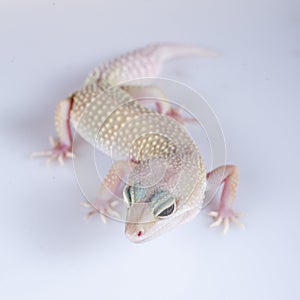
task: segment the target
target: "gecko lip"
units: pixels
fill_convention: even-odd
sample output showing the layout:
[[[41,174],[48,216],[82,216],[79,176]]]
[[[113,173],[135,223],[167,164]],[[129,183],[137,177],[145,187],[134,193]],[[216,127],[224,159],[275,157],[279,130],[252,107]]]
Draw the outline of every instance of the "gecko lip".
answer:
[[[136,224],[129,224],[131,223],[126,224],[125,234],[129,241],[133,242],[134,243],[140,243],[151,240],[162,232],[166,231],[170,227],[170,223],[166,220],[162,221],[161,220],[162,225],[156,228],[151,228],[151,227],[145,230],[143,227],[136,227]],[[149,227],[152,222],[149,223],[144,226]]]
[[[126,229],[126,236],[130,242],[136,243],[140,243],[152,240],[155,236],[159,235],[160,230],[157,230],[145,233],[144,230],[136,230],[133,232],[127,231]],[[165,227],[167,226],[164,226],[161,228]]]
[[[172,216],[172,222],[170,222],[170,219],[166,219],[160,220],[160,226],[152,227],[155,223],[151,222],[147,223],[144,223],[144,227],[139,225],[135,223],[127,223],[125,229],[125,233],[128,240],[134,243],[140,243],[152,240],[161,234],[175,227],[179,224],[181,224],[184,219],[187,213],[193,216],[192,218],[198,214],[196,213],[190,213],[194,211],[193,209],[189,209],[176,214]],[[141,230],[143,234],[139,234]]]

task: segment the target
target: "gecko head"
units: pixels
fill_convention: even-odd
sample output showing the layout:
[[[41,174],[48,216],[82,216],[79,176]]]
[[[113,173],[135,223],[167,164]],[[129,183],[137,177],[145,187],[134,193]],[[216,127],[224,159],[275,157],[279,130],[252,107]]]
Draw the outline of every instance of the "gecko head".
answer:
[[[186,219],[186,215],[180,211],[180,207],[178,205],[178,199],[170,192],[166,190],[160,189],[155,190],[151,189],[150,190],[143,188],[140,186],[131,186],[127,185],[124,189],[123,194],[123,198],[127,205],[127,211],[125,232],[127,237],[131,242],[138,243],[150,240],[175,227]]]
[[[123,191],[123,198],[127,206],[126,223],[125,232],[128,239],[133,242],[138,243],[150,240],[168,231],[173,228],[190,220],[199,212],[204,195],[205,189],[205,175],[199,166],[200,162],[196,160],[199,164],[188,158],[184,159],[178,155],[169,155],[168,157],[156,158],[155,157],[148,161],[143,161],[135,165],[128,178],[127,183]]]

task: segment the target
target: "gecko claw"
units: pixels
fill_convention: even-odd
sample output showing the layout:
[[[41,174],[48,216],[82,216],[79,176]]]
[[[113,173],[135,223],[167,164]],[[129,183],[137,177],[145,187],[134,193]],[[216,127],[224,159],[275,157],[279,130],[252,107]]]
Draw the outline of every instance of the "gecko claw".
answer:
[[[49,157],[46,161],[46,165],[50,165],[50,164],[53,160],[57,160],[62,167],[64,164],[64,159],[67,158],[71,158],[71,159],[75,158],[75,156],[71,149],[71,146],[65,145],[65,144],[55,140],[51,135],[49,138],[49,142],[52,148],[51,150],[45,151],[35,152],[31,154],[31,157]]]

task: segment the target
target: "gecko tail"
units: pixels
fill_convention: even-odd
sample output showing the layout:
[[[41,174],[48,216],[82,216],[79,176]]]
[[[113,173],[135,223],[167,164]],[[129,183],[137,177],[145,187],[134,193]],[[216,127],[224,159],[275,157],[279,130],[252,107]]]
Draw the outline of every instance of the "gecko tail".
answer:
[[[85,86],[94,82],[101,82],[106,81],[113,85],[123,83],[129,85],[129,81],[144,78],[156,78],[159,74],[165,62],[171,60],[182,57],[215,57],[221,55],[218,52],[198,46],[188,45],[173,43],[161,43],[157,44],[153,44],[136,50],[123,55],[115,59],[104,65],[97,67],[94,71],[90,73],[84,85]]]
[[[217,57],[221,55],[221,53],[203,47],[190,45],[186,45],[173,43],[168,43],[164,44],[159,44],[152,46],[155,48],[161,59],[161,60],[166,61],[181,57],[213,57]]]

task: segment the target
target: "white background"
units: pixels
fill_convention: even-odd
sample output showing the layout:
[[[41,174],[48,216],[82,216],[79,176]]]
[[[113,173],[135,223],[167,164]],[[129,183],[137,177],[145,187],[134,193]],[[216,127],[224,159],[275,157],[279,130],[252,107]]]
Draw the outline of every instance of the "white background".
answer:
[[[300,19],[299,3],[295,1],[191,1],[2,1],[0,5],[1,154],[0,265],[0,299],[272,299],[299,299],[300,251],[299,139]],[[53,115],[56,103],[81,85],[87,73],[97,64],[122,53],[150,43],[164,41],[183,42],[206,46],[221,52],[223,57],[215,59],[186,59],[168,64],[164,76],[184,82],[200,93],[207,99],[220,120],[226,139],[229,162],[239,165],[241,176],[235,209],[249,214],[242,219],[248,229],[244,231],[234,227],[224,238],[219,230],[208,229],[209,219],[203,212],[192,222],[148,243],[137,245],[126,240],[123,223],[111,222],[105,226],[96,218],[83,222],[84,209],[78,205],[84,199],[77,185],[71,161],[63,168],[55,164],[47,169],[43,160],[30,160],[29,153],[48,147],[47,136],[54,134]]]

